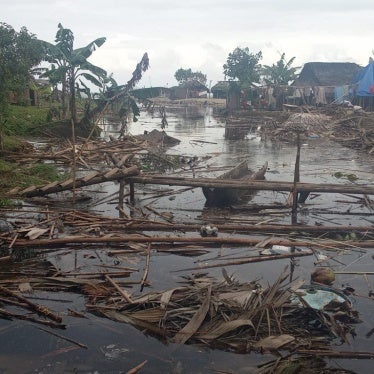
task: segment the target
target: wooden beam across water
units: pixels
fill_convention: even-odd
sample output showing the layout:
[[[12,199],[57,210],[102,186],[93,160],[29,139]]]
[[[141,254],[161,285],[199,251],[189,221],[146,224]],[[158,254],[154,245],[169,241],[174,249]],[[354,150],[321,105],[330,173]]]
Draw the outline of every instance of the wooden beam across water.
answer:
[[[258,181],[248,181],[230,180],[211,178],[193,178],[177,177],[158,175],[144,175],[126,178],[128,183],[150,184],[175,186],[198,187],[225,188],[253,190],[284,191],[292,192],[295,186],[294,182],[276,181],[270,181],[266,180]],[[363,194],[370,195],[374,195],[374,185],[368,185],[326,184],[306,183],[296,182],[297,192],[339,193]]]

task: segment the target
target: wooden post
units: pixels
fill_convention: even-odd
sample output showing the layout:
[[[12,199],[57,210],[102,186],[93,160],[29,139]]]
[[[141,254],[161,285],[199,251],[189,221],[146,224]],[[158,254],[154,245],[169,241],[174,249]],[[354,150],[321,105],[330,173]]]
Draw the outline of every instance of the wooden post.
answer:
[[[75,131],[75,124],[74,119],[71,120],[72,130],[72,145],[73,149],[72,154],[72,172],[73,186],[72,193],[73,191],[72,203],[75,204],[76,200],[76,150]]]
[[[300,140],[300,132],[297,132],[297,151],[295,164],[294,177],[294,182],[292,194],[292,206],[291,221],[292,225],[297,225],[297,217],[298,197],[297,184],[300,180],[300,147],[301,149]],[[295,262],[294,257],[290,257],[290,282],[292,282],[295,268]],[[295,246],[291,246],[291,253],[295,254]]]
[[[119,203],[118,201],[119,207],[119,216],[120,218],[124,218],[123,203],[124,205],[124,195],[125,181],[122,179],[121,178],[119,185]]]
[[[132,182],[130,182],[130,200],[131,204],[134,204],[135,202],[135,194],[134,183]]]
[[[300,147],[301,149],[300,142],[300,134],[298,131],[297,136],[297,150],[295,166],[294,177],[294,181],[292,195],[292,211],[291,222],[293,225],[297,224],[297,211],[298,197],[297,184],[300,180]]]

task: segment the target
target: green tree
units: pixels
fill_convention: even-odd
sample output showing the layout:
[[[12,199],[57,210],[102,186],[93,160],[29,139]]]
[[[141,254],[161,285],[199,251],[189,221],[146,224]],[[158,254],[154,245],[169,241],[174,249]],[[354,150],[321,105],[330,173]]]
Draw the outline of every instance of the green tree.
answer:
[[[41,45],[35,36],[29,33],[25,27],[21,28],[20,32],[16,32],[11,26],[4,23],[0,23],[0,92],[1,102],[4,106],[8,102],[9,92],[18,93],[23,92],[30,81],[32,69],[41,62],[43,55],[43,51]]]
[[[258,83],[260,80],[261,64],[260,66],[259,62],[262,58],[262,53],[261,51],[256,54],[250,53],[247,47],[243,49],[237,47],[233,52],[229,54],[226,64],[223,65],[224,73],[225,77],[227,77],[231,80],[238,80],[241,86],[248,86],[252,83]]]
[[[29,84],[32,79],[32,69],[39,65],[43,57],[43,50],[41,44],[33,34],[29,33],[27,29],[23,26],[18,33],[9,25],[5,23],[0,23],[0,142],[2,145],[2,137],[4,132],[7,119],[10,94],[14,94],[16,99],[24,103],[25,98],[24,93]]]
[[[286,53],[282,53],[279,61],[274,64],[270,66],[264,64],[262,72],[264,81],[268,84],[279,85],[287,85],[295,80],[298,76],[297,71],[301,67],[292,67],[293,62],[294,64],[295,57],[293,57],[288,61],[286,61],[285,54]]]
[[[141,60],[136,66],[131,78],[125,85],[118,85],[114,78],[110,75],[103,78],[103,89],[98,93],[90,96],[88,91],[84,93],[88,96],[91,97],[95,104],[91,110],[91,107],[86,107],[84,115],[79,125],[83,128],[89,128],[93,119],[97,118],[98,115],[106,110],[106,108],[111,107],[113,111],[116,110],[121,121],[122,127],[126,127],[127,119],[132,115],[133,122],[136,122],[140,112],[135,99],[131,94],[131,92],[135,86],[141,79],[143,74],[149,67],[149,58],[147,53],[144,54]]]
[[[192,72],[191,68],[187,69],[180,68],[175,72],[174,76],[178,83],[181,85],[188,81],[195,80],[201,83],[201,84],[206,85],[207,78],[205,74],[204,74],[200,71]]]
[[[88,59],[96,49],[105,43],[106,37],[101,37],[91,42],[86,46],[82,48],[74,49],[74,35],[72,31],[59,24],[55,39],[56,45],[43,41],[43,45],[46,47],[47,56],[46,60],[51,63],[51,67],[44,75],[50,78],[52,84],[61,83],[62,87],[63,106],[67,94],[69,97],[69,104],[70,118],[77,124],[77,114],[76,103],[77,89],[84,84],[83,80],[88,81],[98,87],[102,87],[102,83],[107,74],[106,71],[90,63]],[[85,90],[88,87],[84,86]]]

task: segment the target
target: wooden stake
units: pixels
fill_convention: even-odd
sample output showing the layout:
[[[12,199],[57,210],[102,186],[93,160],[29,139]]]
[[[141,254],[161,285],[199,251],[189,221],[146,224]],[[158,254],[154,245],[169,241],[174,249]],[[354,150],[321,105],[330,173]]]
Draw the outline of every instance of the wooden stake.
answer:
[[[292,202],[292,208],[291,223],[294,225],[298,224],[297,223],[297,214],[298,196],[297,185],[300,180],[299,170],[300,166],[300,134],[298,131],[297,136],[297,152],[295,165],[294,178],[294,182],[292,194],[293,199]]]
[[[75,126],[73,118],[71,121],[72,129],[72,144],[73,148],[72,159],[72,168],[73,186],[73,190],[72,188],[73,196],[72,201],[73,205],[75,204],[76,196],[76,152],[75,133]]]
[[[125,182],[122,178],[119,183],[119,203],[118,201],[119,209],[119,216],[120,218],[124,218],[125,217],[123,208],[124,200],[124,196]]]
[[[135,202],[135,192],[134,183],[130,182],[130,200],[131,204],[134,204]]]
[[[146,265],[144,273],[140,283],[141,285],[140,292],[142,292],[148,275],[149,269],[150,258],[151,250],[151,245],[150,243],[148,244],[146,260]]]

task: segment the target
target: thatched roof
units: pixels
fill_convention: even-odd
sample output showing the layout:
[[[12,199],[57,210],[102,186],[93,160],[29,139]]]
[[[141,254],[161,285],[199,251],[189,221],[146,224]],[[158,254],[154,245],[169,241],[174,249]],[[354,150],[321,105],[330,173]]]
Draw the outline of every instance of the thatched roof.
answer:
[[[196,80],[189,80],[180,84],[178,87],[187,88],[190,90],[201,91],[207,91],[208,89],[205,85],[200,82]]]
[[[228,81],[219,81],[212,87],[211,88],[211,92],[218,91],[223,91],[227,92],[229,88],[230,82]]]
[[[331,63],[325,62],[310,62],[305,64],[299,76],[292,85],[297,87],[306,86],[340,86],[350,84],[354,76],[359,72],[361,68],[358,64],[352,63],[343,63],[335,62]]]

